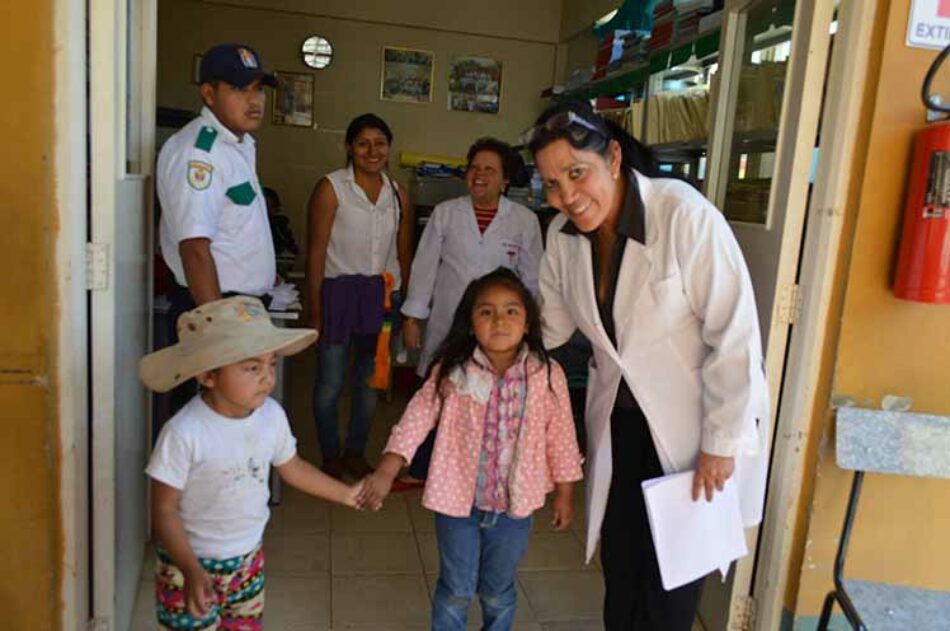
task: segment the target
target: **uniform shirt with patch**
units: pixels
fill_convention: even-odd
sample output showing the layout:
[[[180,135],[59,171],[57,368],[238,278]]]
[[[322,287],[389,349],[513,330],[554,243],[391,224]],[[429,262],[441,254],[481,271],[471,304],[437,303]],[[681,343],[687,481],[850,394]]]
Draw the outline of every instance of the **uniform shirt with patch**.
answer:
[[[162,430],[146,470],[149,477],[181,491],[179,513],[193,552],[200,558],[222,559],[246,554],[260,542],[270,513],[268,506],[270,467],[286,464],[296,453],[296,442],[281,404],[269,398],[246,419],[226,418],[212,410],[198,394],[170,420]]]
[[[170,138],[161,149],[157,165],[157,189],[161,207],[160,240],[163,257],[179,285],[187,286],[178,243],[189,238],[209,238],[212,252],[221,291],[257,295],[272,287],[276,276],[275,257],[265,202],[257,175],[255,140],[247,133],[240,139],[223,125],[206,106],[200,115]]]

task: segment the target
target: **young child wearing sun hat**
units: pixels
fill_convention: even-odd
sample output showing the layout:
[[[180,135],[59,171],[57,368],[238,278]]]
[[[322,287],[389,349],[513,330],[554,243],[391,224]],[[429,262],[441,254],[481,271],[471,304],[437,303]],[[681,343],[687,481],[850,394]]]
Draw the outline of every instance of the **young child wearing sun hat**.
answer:
[[[356,508],[361,483],[348,487],[300,458],[286,414],[279,403],[269,397],[275,385],[276,357],[297,353],[317,340],[315,329],[283,329],[273,326],[262,303],[254,297],[238,296],[204,304],[183,314],[178,321],[179,342],[142,358],[139,375],[149,388],[162,393],[189,379],[196,378],[202,390],[163,427],[146,470],[151,480],[152,526],[157,543],[156,606],[159,623],[166,629],[228,628],[255,631],[262,628],[264,586],[262,536],[269,517],[269,469],[274,466],[284,482],[307,493]]]

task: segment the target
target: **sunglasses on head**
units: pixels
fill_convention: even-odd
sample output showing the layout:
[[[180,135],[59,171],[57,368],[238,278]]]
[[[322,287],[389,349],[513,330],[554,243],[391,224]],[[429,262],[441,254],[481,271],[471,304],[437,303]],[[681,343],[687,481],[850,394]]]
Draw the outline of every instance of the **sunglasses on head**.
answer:
[[[572,110],[565,110],[554,115],[543,122],[530,128],[520,136],[520,144],[525,147],[530,145],[547,133],[567,131],[577,140],[581,142],[590,131],[606,138],[606,131],[603,127],[587,120]]]

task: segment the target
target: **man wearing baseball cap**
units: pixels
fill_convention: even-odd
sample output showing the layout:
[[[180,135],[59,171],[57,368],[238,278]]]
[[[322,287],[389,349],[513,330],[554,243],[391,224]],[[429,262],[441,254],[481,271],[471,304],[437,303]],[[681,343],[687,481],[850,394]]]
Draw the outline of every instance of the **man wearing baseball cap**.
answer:
[[[204,303],[237,294],[261,296],[276,283],[275,256],[265,202],[256,171],[256,147],[250,133],[259,127],[263,119],[266,101],[265,86],[276,86],[276,78],[265,71],[260,57],[252,47],[241,44],[220,44],[205,51],[200,64],[199,90],[203,105],[200,115],[172,136],[161,149],[157,165],[157,191],[161,207],[160,244],[164,260],[174,276],[169,317],[171,342],[177,341],[176,322],[180,314]],[[173,396],[172,412],[195,391]]]

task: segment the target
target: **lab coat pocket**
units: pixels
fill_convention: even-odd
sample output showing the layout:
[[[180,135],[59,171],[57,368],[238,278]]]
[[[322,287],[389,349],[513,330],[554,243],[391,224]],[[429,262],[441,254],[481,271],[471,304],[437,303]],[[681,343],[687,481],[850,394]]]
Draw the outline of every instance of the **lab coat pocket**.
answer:
[[[500,260],[503,261],[501,264],[511,269],[516,269],[521,250],[521,245],[519,242],[512,240],[503,240],[500,244]]]
[[[677,272],[673,275],[650,283],[642,298],[634,306],[634,330],[638,332],[637,336],[643,344],[659,340],[674,333],[684,326],[693,316],[685,294],[681,275]]]
[[[670,337],[670,343],[676,355],[687,369],[695,371],[701,370],[706,357],[710,350],[702,339],[700,329],[697,321],[696,325],[687,324]]]

